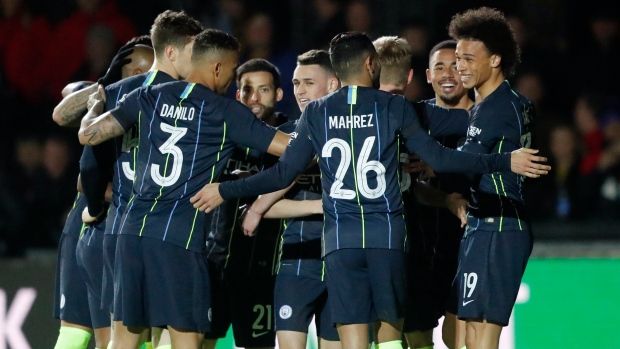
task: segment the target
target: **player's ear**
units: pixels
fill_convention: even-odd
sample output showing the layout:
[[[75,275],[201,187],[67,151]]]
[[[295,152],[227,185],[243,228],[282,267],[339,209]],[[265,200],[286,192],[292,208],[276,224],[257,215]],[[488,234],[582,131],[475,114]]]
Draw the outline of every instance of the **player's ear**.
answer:
[[[169,45],[165,47],[164,52],[166,57],[171,61],[175,61],[177,58],[177,52],[176,48],[172,45]]]
[[[277,88],[276,93],[276,102],[281,101],[283,97],[283,92],[282,88]]]
[[[215,77],[219,77],[220,74],[222,70],[222,64],[220,63],[216,63],[214,66],[214,73]]]
[[[491,57],[491,65],[493,68],[497,68],[500,66],[501,62],[501,56],[497,54],[493,54]]]
[[[431,74],[430,69],[426,69],[426,75],[427,83],[430,84],[432,83],[431,76]]]
[[[240,101],[240,91],[239,89],[237,90],[235,96],[236,94],[236,100],[239,101]]]
[[[328,86],[328,93],[331,93],[337,90],[339,85],[339,80],[335,77],[333,77],[329,79]]]

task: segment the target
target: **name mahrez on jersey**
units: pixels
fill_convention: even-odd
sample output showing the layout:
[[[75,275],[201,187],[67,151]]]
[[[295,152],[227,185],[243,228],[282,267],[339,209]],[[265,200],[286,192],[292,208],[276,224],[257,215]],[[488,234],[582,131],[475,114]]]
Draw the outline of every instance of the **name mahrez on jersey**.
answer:
[[[188,112],[188,107],[175,106],[175,105],[162,104],[162,108],[160,114],[160,116],[177,119],[184,120],[192,121],[194,117],[195,112],[195,108],[191,107]]]
[[[329,116],[329,129],[353,128],[357,128],[374,127],[373,120],[373,114],[366,114],[364,115],[357,115],[335,116]]]

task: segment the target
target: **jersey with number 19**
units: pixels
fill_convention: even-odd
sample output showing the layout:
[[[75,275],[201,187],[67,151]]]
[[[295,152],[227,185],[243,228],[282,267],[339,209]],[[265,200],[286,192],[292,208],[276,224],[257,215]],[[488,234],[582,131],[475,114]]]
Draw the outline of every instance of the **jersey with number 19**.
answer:
[[[347,86],[331,94],[309,104],[304,111],[288,148],[280,160],[302,173],[313,154],[318,153],[322,179],[325,220],[323,232],[323,256],[340,249],[351,248],[376,248],[400,250],[406,250],[406,236],[398,174],[399,162],[399,136],[404,136],[408,150],[417,154],[432,167],[439,171],[454,172],[489,172],[497,168],[510,169],[510,154],[503,154],[492,157],[455,151],[443,147],[430,137],[420,125],[419,119],[411,105],[405,98],[367,87]],[[440,112],[447,113],[452,111],[435,106]]]
[[[119,108],[112,114],[127,131],[134,125],[138,125],[140,142],[136,162],[136,179],[133,185],[133,193],[122,223],[121,233],[156,238],[196,252],[205,253],[205,238],[203,228],[204,215],[192,206],[189,199],[205,185],[217,179],[237,144],[266,152],[277,130],[259,121],[249,109],[238,102],[218,95],[203,85],[183,82],[172,82],[151,87],[144,87],[134,91],[119,102]]]

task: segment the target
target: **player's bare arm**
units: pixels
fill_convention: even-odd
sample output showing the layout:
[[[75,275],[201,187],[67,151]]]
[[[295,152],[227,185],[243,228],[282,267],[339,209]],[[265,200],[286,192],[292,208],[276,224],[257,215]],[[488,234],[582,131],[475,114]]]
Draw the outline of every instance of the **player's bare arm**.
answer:
[[[283,196],[293,185],[279,191],[261,195],[249,206],[245,212],[242,225],[245,236],[254,236],[256,229],[265,213],[268,212],[273,205],[283,198]],[[274,216],[269,218],[275,218]]]
[[[298,200],[282,199],[274,204],[264,215],[264,218],[279,218],[283,219],[309,216],[315,214],[323,214],[322,200]]]
[[[521,148],[512,152],[511,153],[511,171],[524,176],[532,178],[537,178],[542,175],[546,175],[551,168],[551,166],[540,164],[547,161],[547,158],[535,155],[539,152],[537,149]]]
[[[284,133],[278,130],[274,137],[267,150],[269,154],[277,156],[281,156],[286,148],[288,144],[290,139],[290,135]]]
[[[103,109],[103,101],[97,100],[93,106],[82,120],[80,129],[78,135],[81,144],[86,145],[97,145],[109,139],[116,137],[125,133],[124,129],[112,114],[116,109],[113,110],[100,115]]]
[[[53,119],[58,125],[66,127],[75,127],[80,126],[79,121],[83,114],[87,109],[87,104],[90,94],[97,92],[98,87],[97,83],[93,85],[72,93],[67,96],[55,107],[52,115]]]

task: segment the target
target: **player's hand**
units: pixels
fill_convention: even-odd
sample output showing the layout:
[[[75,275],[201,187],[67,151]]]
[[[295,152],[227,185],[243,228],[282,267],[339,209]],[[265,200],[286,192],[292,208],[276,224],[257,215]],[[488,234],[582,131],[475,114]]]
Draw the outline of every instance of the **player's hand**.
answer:
[[[252,205],[248,205],[250,206],[245,206],[242,215],[242,227],[244,235],[248,236],[252,236],[256,235],[256,230],[262,218],[261,214],[252,209]]]
[[[97,102],[102,102],[102,98],[100,93],[99,92],[98,90],[90,95],[88,100],[87,103],[87,109],[90,110],[96,103]],[[103,103],[101,103],[99,104],[103,105]]]
[[[458,217],[461,223],[461,228],[467,224],[467,220],[466,213],[468,202],[460,193],[453,193],[447,195],[446,200],[446,205],[449,210],[453,214]]]
[[[102,210],[98,215],[94,216],[91,215],[88,210],[88,206],[87,208],[86,206],[82,212],[82,220],[84,224],[90,225],[101,222],[105,217],[106,209]]]
[[[130,48],[126,45],[115,55],[107,71],[104,76],[97,80],[99,85],[107,86],[118,81],[122,79],[122,67],[132,61],[128,56],[132,54],[134,50],[132,45]]]
[[[546,162],[548,158],[534,155],[538,153],[538,149],[519,148],[521,149],[516,150],[511,153],[511,170],[512,172],[532,178],[537,178],[541,175],[546,175],[551,168],[550,166],[539,163]]]
[[[196,195],[189,199],[193,206],[193,207],[207,213],[211,212],[214,208],[218,206],[224,201],[219,192],[219,187],[220,183],[213,183],[205,185]]]

